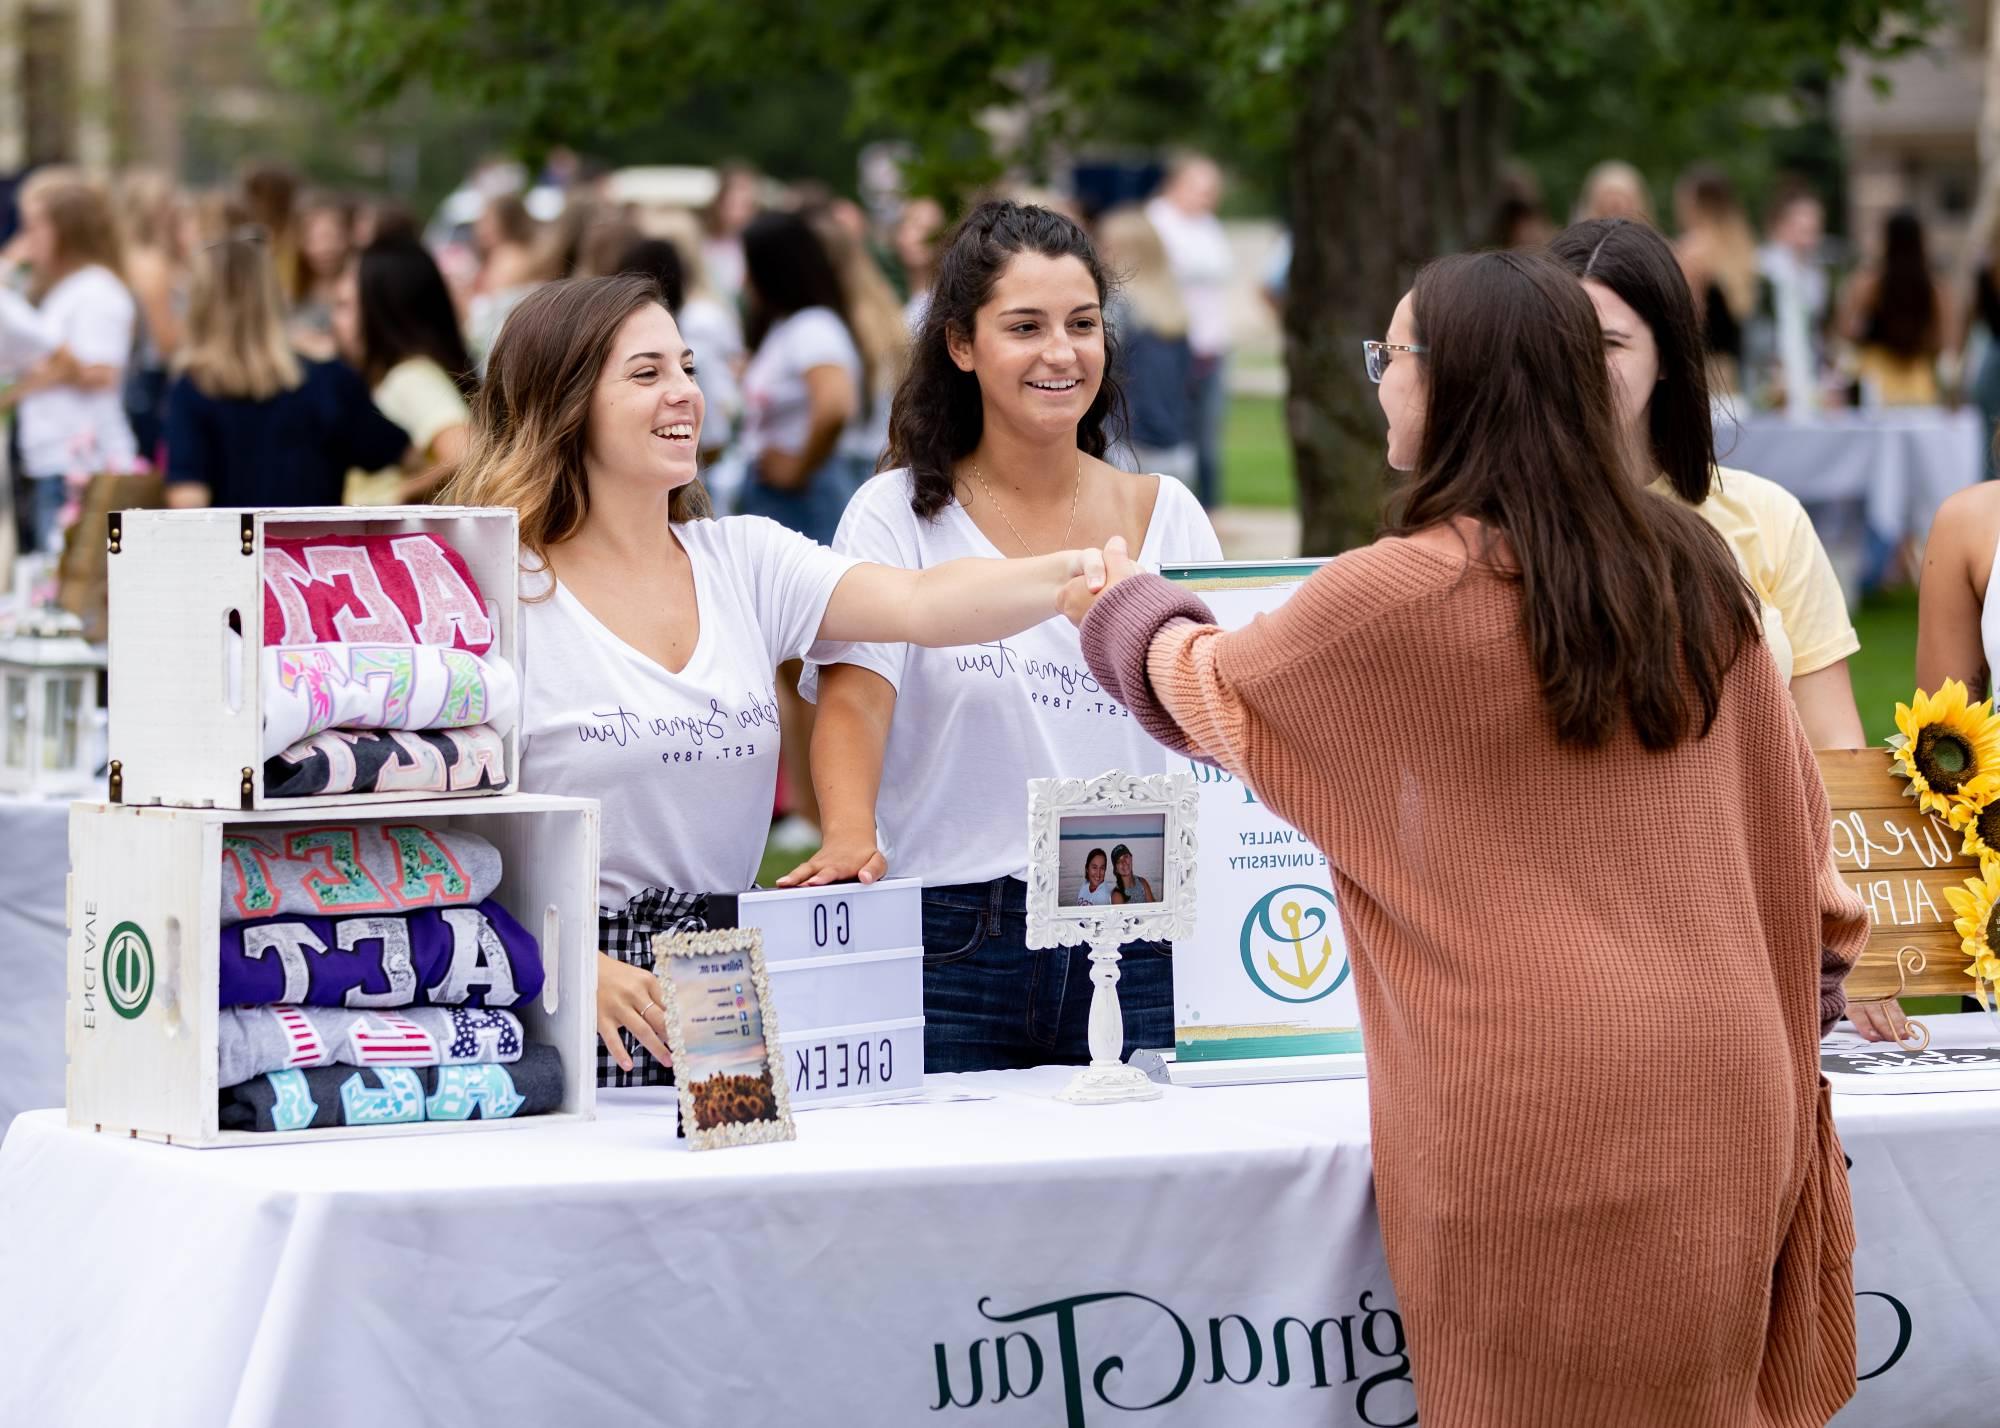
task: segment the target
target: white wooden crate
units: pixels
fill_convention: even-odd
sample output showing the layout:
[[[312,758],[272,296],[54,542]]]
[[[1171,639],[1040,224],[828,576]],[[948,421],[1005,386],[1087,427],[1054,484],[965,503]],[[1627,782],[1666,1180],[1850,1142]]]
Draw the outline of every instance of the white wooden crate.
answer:
[[[463,797],[416,790],[279,799],[264,794],[259,658],[263,645],[263,559],[266,536],[434,534],[457,549],[498,620],[493,653],[518,670],[518,545],[516,513],[510,509],[455,507],[132,510],[113,515],[109,558],[109,748],[112,800],[130,805],[165,804],[196,808],[309,810],[316,807]],[[518,731],[504,738],[508,790],[519,783]]]
[[[540,941],[547,977],[535,1003],[516,1007],[531,1040],[555,1046],[563,1060],[564,1094],[560,1113],[513,1120],[434,1122],[263,1133],[219,1129],[218,1042],[222,838],[226,826],[312,822],[313,812],[288,808],[260,813],[85,803],[71,805],[68,906],[68,1118],[70,1126],[197,1146],[269,1144],[300,1140],[505,1128],[592,1117],[595,1097],[598,805],[595,801],[536,795],[506,795],[474,801],[455,799],[319,814],[337,822],[422,821],[426,826],[474,832],[496,845],[503,873],[494,898]],[[125,923],[143,933],[150,990],[136,1014],[126,1015],[111,1005],[105,951]],[[129,958],[118,965],[125,985],[137,977]]]
[[[899,878],[870,885],[847,884],[746,893],[738,900],[738,925],[761,928],[772,995],[793,1104],[802,1108],[905,1093],[921,1084],[923,1071],[922,907],[920,882]]]

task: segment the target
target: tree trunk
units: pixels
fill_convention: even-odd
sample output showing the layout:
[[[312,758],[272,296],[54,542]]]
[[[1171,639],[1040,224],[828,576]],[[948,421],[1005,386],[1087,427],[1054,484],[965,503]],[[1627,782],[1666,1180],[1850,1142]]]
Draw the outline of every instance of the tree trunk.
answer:
[[[1490,81],[1476,79],[1450,104],[1439,96],[1434,69],[1382,38],[1389,7],[1380,0],[1354,4],[1340,40],[1300,77],[1304,88],[1292,146],[1293,254],[1285,311],[1288,427],[1293,444],[1305,554],[1331,554],[1372,541],[1379,527],[1385,486],[1384,420],[1363,367],[1362,340],[1383,337],[1397,301],[1424,260],[1478,242],[1496,190],[1506,140],[1500,92]]]

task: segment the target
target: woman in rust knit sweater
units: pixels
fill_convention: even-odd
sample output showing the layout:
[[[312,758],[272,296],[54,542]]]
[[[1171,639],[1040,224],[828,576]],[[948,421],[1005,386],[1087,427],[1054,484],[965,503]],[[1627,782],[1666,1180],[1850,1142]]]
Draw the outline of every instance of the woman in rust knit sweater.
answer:
[[[1368,1055],[1376,1190],[1391,1274],[1408,1322],[1422,1428],[1805,1428],[1824,1424],[1853,1391],[1852,1222],[1844,1164],[1817,1064],[1818,1037],[1842,1009],[1839,981],[1865,941],[1866,912],[1831,870],[1826,795],[1782,680],[1759,651],[1756,609],[1721,538],[1693,512],[1653,497],[1620,471],[1620,441],[1596,317],[1573,277],[1544,256],[1496,253],[1444,259],[1423,271],[1370,360],[1389,419],[1389,464],[1406,473],[1388,536],[1328,563],[1279,610],[1234,633],[1217,632],[1201,602],[1111,552],[1114,584],[1068,599],[1096,678],[1164,743],[1228,767],[1328,855],[1355,966]]]

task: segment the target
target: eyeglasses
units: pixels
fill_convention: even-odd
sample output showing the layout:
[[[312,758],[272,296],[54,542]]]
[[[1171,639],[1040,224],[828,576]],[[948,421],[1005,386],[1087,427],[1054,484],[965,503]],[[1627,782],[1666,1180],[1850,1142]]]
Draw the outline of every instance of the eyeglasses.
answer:
[[[1367,374],[1371,382],[1378,384],[1382,381],[1390,363],[1391,354],[1402,352],[1420,354],[1428,351],[1427,347],[1420,344],[1399,344],[1366,339],[1363,344]]]

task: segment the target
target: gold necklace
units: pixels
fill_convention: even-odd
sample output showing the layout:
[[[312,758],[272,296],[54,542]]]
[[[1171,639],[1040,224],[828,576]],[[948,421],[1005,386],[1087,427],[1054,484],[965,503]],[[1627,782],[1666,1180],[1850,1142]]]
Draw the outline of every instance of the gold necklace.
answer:
[[[1008,516],[985,480],[977,463],[973,462],[969,465],[973,475],[1007,527],[1031,557],[1039,554],[1026,540]],[[1073,490],[1072,507],[1062,540],[1056,550],[1068,549],[1080,498],[1081,474],[1081,452],[1077,457],[1075,480]]]

